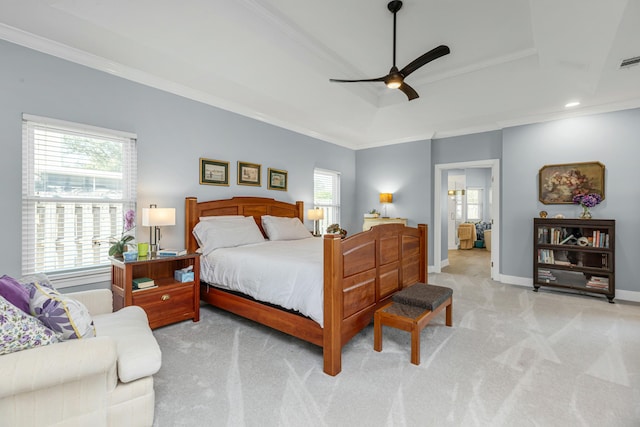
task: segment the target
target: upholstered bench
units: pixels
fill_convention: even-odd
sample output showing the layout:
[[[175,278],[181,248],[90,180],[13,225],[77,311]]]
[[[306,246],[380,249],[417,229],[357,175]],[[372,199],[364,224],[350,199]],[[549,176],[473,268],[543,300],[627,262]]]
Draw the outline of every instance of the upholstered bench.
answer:
[[[374,315],[374,351],[382,351],[382,326],[385,325],[406,331],[411,333],[411,364],[420,365],[420,333],[433,317],[446,308],[446,326],[452,326],[452,289],[445,287],[421,283],[417,283],[394,294],[391,302],[377,310]]]

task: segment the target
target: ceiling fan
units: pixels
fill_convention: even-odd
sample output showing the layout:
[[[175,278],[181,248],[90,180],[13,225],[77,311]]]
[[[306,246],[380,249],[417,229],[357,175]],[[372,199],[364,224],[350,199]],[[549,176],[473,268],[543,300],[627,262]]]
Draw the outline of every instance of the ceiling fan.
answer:
[[[421,67],[432,61],[450,53],[449,46],[441,45],[422,55],[411,62],[399,71],[396,65],[396,14],[402,7],[403,2],[398,0],[393,0],[388,3],[387,8],[393,15],[393,65],[388,74],[381,77],[370,79],[351,80],[335,79],[330,79],[331,82],[384,82],[387,87],[393,89],[399,89],[408,97],[409,101],[419,97],[418,93],[410,86],[403,81],[406,77]]]

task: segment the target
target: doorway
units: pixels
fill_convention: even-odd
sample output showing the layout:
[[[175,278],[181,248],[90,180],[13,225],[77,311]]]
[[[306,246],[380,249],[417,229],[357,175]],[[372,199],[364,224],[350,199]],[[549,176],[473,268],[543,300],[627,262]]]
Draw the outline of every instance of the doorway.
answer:
[[[491,160],[474,161],[458,163],[439,164],[435,165],[434,188],[434,219],[433,268],[436,273],[441,272],[443,265],[443,253],[447,254],[448,260],[449,238],[448,233],[443,233],[443,229],[448,229],[449,215],[448,216],[447,185],[443,186],[443,182],[448,184],[448,171],[453,169],[486,168],[491,168],[491,188],[492,201],[489,215],[492,229],[492,239],[490,255],[490,262],[491,278],[499,281],[500,237],[500,221],[499,214],[500,210],[499,173],[499,159],[489,159]]]

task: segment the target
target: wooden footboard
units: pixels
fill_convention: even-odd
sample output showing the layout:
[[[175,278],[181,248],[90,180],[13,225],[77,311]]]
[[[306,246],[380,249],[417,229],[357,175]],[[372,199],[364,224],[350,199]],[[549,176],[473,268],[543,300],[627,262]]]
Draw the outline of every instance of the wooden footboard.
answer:
[[[288,311],[203,284],[200,294],[202,299],[210,304],[320,346],[323,348],[324,372],[330,375],[337,375],[341,370],[341,349],[348,341],[371,322],[374,312],[397,291],[414,283],[427,281],[427,225],[420,224],[416,229],[399,224],[386,224],[373,227],[367,231],[342,239],[337,235],[324,235],[324,328],[307,318]],[[196,198],[188,197],[186,203],[185,245],[190,253],[197,249],[197,244],[191,232],[201,217],[220,215],[253,215],[259,226],[261,215],[270,215],[303,218],[303,202],[290,204],[266,198],[244,197],[198,203]]]
[[[382,305],[396,292],[415,283],[427,281],[427,226],[422,224],[415,228],[410,228],[400,224],[387,224],[373,227],[369,230],[343,240],[335,235],[324,235],[324,372],[330,375],[337,375],[341,369],[341,349],[351,338],[370,323],[376,309]]]

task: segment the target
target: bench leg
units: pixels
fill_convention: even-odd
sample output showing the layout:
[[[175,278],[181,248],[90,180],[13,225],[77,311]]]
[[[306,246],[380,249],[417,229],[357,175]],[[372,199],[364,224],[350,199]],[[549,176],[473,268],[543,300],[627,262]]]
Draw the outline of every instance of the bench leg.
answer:
[[[411,331],[411,363],[415,365],[420,365],[420,335],[421,329],[415,324]]]
[[[382,351],[382,331],[381,316],[379,312],[375,312],[374,317],[374,350],[378,352]]]
[[[446,308],[446,325],[450,327],[453,325],[452,322],[452,307],[453,303],[451,302]]]

